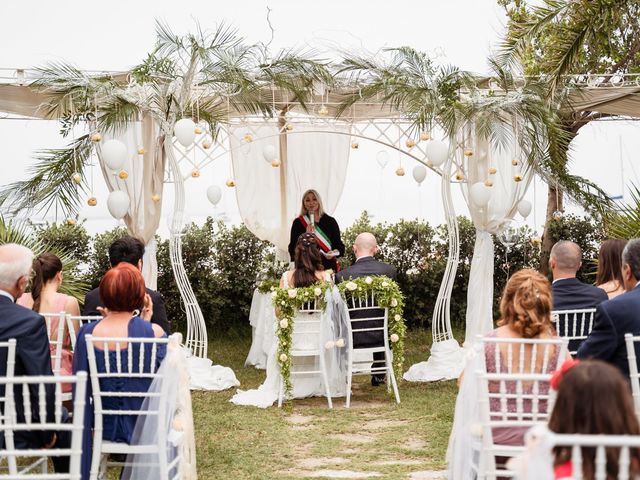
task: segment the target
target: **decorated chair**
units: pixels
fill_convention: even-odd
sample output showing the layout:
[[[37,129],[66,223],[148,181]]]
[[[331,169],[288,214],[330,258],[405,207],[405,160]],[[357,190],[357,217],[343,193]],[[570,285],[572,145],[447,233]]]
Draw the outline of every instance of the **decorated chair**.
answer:
[[[64,335],[66,320],[66,315],[64,311],[57,313],[44,313],[42,314],[45,319],[47,334],[50,346],[54,348],[51,354],[53,375],[57,376],[61,376],[62,354],[64,339]],[[72,393],[68,392],[63,394],[63,401],[68,401],[72,399]],[[60,384],[55,387],[60,387]]]
[[[556,310],[552,311],[551,319],[555,326],[558,336],[569,340],[568,348],[571,355],[574,356],[582,342],[587,338],[593,328],[595,314],[596,308],[588,309],[564,310]]]
[[[636,344],[640,344],[640,336],[634,336],[628,332],[625,336],[625,340],[629,370],[629,374],[634,404],[634,408],[636,415],[640,422],[640,376],[638,369],[636,350]]]
[[[91,315],[85,316],[81,315],[77,316],[70,315],[66,315],[66,323],[69,334],[71,341],[71,345],[73,350],[75,350],[75,346],[77,339],[77,334],[81,327],[87,323],[100,320],[102,319],[102,316],[95,316]]]

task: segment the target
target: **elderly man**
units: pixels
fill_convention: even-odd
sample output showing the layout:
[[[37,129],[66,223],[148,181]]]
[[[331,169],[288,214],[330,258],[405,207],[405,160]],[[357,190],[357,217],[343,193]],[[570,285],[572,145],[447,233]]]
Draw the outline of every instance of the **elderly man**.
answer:
[[[396,267],[377,261],[374,257],[378,250],[377,242],[374,235],[365,231],[356,237],[353,247],[357,262],[336,274],[336,283],[353,278],[374,275],[384,275],[394,280],[396,279]],[[353,338],[354,348],[370,348],[384,345],[381,332],[369,332],[355,333]],[[373,354],[374,361],[372,367],[385,367],[384,352],[377,352]],[[362,318],[375,315],[375,311],[366,310],[351,313],[351,319]],[[385,382],[385,375],[373,375],[371,380],[372,386],[377,386]],[[373,328],[377,326],[376,320],[369,322],[358,322],[358,328]]]
[[[15,300],[23,294],[29,281],[32,269],[33,253],[28,248],[14,244],[0,245],[0,342],[14,338],[16,343],[15,376],[29,376],[52,375],[49,341],[44,318],[36,312],[15,304]],[[71,445],[69,432],[55,433],[34,430],[15,432],[14,436],[16,447],[21,449],[30,448],[67,448]],[[54,422],[55,390],[53,384],[46,387],[47,421]],[[68,472],[69,466],[68,457],[52,457],[56,472]],[[22,400],[22,392],[16,388],[16,411],[18,419],[24,419]],[[0,375],[6,375],[7,357],[7,349],[0,349]],[[38,405],[38,393],[32,390],[32,405]]]
[[[640,336],[640,290],[638,286],[640,279],[640,239],[633,239],[627,243],[622,253],[623,273],[624,285],[626,292],[610,300],[603,302],[597,307],[594,326],[593,330],[577,351],[577,357],[581,359],[587,359],[591,358],[605,361],[618,367],[625,375],[629,374],[627,355],[624,337],[626,333]],[[640,360],[640,348],[636,345],[636,358]]]
[[[552,289],[554,310],[569,310],[595,308],[599,304],[609,298],[603,289],[581,282],[575,277],[582,263],[581,257],[582,253],[580,247],[574,242],[562,240],[554,244],[550,253],[549,266],[552,272],[553,278]]]

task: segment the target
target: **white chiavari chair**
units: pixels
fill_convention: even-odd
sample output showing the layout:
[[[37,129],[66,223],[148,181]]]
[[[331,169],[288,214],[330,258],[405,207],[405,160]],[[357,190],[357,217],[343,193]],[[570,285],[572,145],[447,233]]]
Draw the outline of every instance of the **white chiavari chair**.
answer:
[[[589,309],[561,310],[556,310],[552,311],[551,317],[556,329],[558,336],[569,340],[569,353],[574,357],[580,345],[592,331],[595,317],[595,308]]]
[[[640,375],[638,371],[638,368],[636,352],[636,344],[640,344],[640,336],[634,336],[628,332],[624,337],[626,346],[629,371],[629,377],[631,385],[635,412],[640,422]]]
[[[82,326],[88,323],[100,320],[102,319],[102,316],[95,316],[91,315],[87,316],[79,315],[80,316],[66,315],[66,323],[67,327],[70,337],[72,350],[75,350],[75,346],[77,339],[78,332]]]

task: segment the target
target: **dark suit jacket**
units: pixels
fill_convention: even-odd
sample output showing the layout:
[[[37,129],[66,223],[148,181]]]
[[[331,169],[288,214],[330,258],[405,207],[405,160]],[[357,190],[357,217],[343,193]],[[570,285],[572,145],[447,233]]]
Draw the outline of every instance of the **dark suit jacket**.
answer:
[[[150,296],[153,303],[153,312],[151,322],[157,324],[163,328],[167,335],[170,335],[170,327],[166,312],[164,301],[161,294],[146,287],[146,291]],[[82,315],[100,315],[100,312],[98,312],[97,307],[104,307],[103,303],[99,295],[99,290],[97,287],[86,294]],[[142,306],[140,306],[140,310],[142,310]]]
[[[609,299],[606,293],[603,289],[581,282],[575,278],[561,279],[552,283],[553,307],[554,310],[585,309],[590,308],[594,308],[602,302]]]
[[[601,303],[597,308],[593,330],[578,350],[577,357],[581,359],[593,358],[605,361],[616,366],[628,377],[629,371],[624,336],[627,332],[636,335],[640,335],[640,288],[636,287],[632,291],[624,293],[610,300]],[[640,348],[636,343],[636,358],[640,361]]]
[[[15,376],[52,376],[50,350],[44,317],[33,311],[13,303],[8,297],[0,294],[0,341],[6,341],[12,338],[16,339],[16,349]],[[17,445],[21,448],[41,448],[52,441],[52,432],[33,431],[16,432],[14,437]],[[45,386],[47,409],[47,418],[48,422],[54,422],[55,392],[54,384]],[[15,387],[16,410],[18,422],[24,422],[22,387]],[[37,387],[32,387],[31,393],[32,419],[39,419]],[[4,347],[0,352],[0,376],[6,376],[7,360],[7,351]],[[0,395],[4,395],[4,387],[0,387]]]
[[[396,277],[396,267],[378,261],[372,257],[364,257],[359,259],[352,265],[344,270],[337,273],[336,278],[337,283],[353,278],[368,276],[384,275],[395,281]],[[382,331],[375,331],[373,332],[354,332],[353,337],[353,344],[354,348],[366,348],[382,346],[384,342]],[[353,319],[383,316],[383,309],[358,310],[350,313],[350,318]],[[374,320],[375,321],[357,322],[353,324],[354,328],[373,328],[382,326],[381,322]]]

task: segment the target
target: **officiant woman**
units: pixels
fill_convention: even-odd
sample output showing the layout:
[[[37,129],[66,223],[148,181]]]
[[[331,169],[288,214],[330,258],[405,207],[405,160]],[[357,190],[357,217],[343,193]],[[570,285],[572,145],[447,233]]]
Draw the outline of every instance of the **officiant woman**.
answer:
[[[338,270],[337,257],[344,255],[345,248],[340,235],[340,230],[338,224],[334,218],[324,212],[321,199],[317,191],[310,189],[305,192],[302,197],[302,204],[300,214],[293,222],[291,229],[290,242],[288,248],[291,258],[293,258],[296,244],[299,236],[305,232],[310,232],[316,235],[322,256],[321,260],[325,269],[330,269],[335,272]]]

